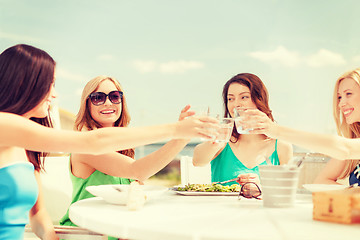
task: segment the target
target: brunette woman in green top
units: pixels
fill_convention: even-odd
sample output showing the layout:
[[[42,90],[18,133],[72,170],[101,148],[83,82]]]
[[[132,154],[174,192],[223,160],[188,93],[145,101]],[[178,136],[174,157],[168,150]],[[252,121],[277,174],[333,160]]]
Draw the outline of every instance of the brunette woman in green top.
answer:
[[[204,142],[196,146],[194,150],[193,163],[197,167],[211,163],[211,172],[212,182],[223,181],[229,180],[237,177],[241,177],[239,183],[242,184],[249,181],[259,183],[259,176],[258,165],[268,164],[265,160],[267,157],[273,165],[285,164],[293,157],[292,145],[286,142],[270,138],[263,134],[253,134],[239,133],[236,127],[234,127],[229,143]],[[238,109],[241,108],[247,109],[251,108],[259,110],[265,114],[273,121],[274,121],[268,102],[268,93],[265,86],[258,76],[250,73],[241,73],[228,80],[223,88],[224,117],[234,117],[234,108]],[[231,181],[228,185],[236,183]]]
[[[134,149],[131,149],[99,155],[81,154],[72,154],[70,159],[71,175],[73,186],[73,196],[72,203],[86,198],[95,197],[85,190],[86,186],[94,185],[115,184],[129,184],[133,179],[143,181],[156,173],[163,168],[176,157],[177,154],[185,147],[189,140],[185,139],[173,139],[167,143],[160,149],[146,156],[135,161],[134,158]],[[87,83],[82,93],[80,109],[75,120],[75,130],[80,131],[89,131],[100,128],[113,127],[127,127],[130,121],[130,117],[126,102],[126,99],[121,86],[118,81],[113,78],[105,76],[98,76]],[[193,112],[187,112],[190,106],[186,106],[181,112],[179,120],[194,114]],[[75,225],[69,220],[68,212],[62,219],[60,224],[65,225]]]

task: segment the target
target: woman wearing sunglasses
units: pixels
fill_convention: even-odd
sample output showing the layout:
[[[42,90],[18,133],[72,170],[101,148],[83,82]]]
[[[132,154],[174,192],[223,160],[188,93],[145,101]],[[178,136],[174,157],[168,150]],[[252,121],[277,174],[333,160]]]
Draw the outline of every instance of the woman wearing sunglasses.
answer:
[[[128,149],[121,151],[99,155],[81,154],[71,154],[71,177],[74,189],[72,203],[86,198],[95,197],[84,189],[88,186],[94,185],[115,184],[129,184],[132,179],[144,181],[156,173],[163,168],[174,159],[179,152],[186,146],[189,140],[173,139],[167,143],[160,149],[150,154],[135,161],[134,156],[134,149]],[[80,131],[91,131],[95,129],[113,127],[123,128],[128,126],[130,122],[130,117],[125,96],[122,88],[118,81],[111,77],[103,76],[98,76],[88,82],[84,88],[81,99],[80,109],[75,120],[75,130]],[[179,121],[195,113],[188,112],[190,106],[186,106],[181,112]],[[69,220],[68,212],[63,218],[60,223],[64,225],[75,225]]]
[[[276,139],[272,139],[263,134],[253,134],[239,133],[234,125],[234,127],[229,143],[204,142],[198,145],[194,148],[193,163],[196,166],[202,166],[211,163],[211,174],[212,182],[221,182],[230,180],[239,177],[238,183],[242,185],[247,182],[254,182],[259,183],[259,174],[258,165],[271,164],[275,165],[286,164],[293,156],[291,144]],[[224,86],[222,94],[224,109],[224,117],[230,117],[234,118],[236,109],[252,108],[257,109],[273,121],[273,117],[268,104],[268,93],[266,88],[260,78],[253,74],[247,73],[241,73],[228,80]],[[230,185],[237,182],[231,180],[224,185]]]
[[[31,229],[42,239],[58,239],[54,231],[52,223],[45,209],[41,193],[39,173],[43,168],[42,157],[47,155],[43,152],[72,152],[94,154],[102,154],[121,150],[166,139],[170,137],[179,138],[203,137],[210,138],[207,128],[216,122],[209,118],[199,118],[191,117],[175,123],[164,125],[136,128],[106,128],[85,132],[58,130],[52,128],[49,112],[50,103],[56,96],[54,84],[55,61],[44,51],[28,45],[21,44],[9,48],[0,54],[0,131],[1,135],[0,142],[0,239],[23,239],[25,225],[30,221]]]

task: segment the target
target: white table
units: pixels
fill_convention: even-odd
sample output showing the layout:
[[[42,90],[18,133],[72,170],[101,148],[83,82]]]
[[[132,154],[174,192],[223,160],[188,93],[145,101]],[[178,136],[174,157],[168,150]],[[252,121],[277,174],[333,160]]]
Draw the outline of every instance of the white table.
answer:
[[[125,206],[108,204],[100,198],[94,198],[78,201],[70,207],[70,217],[73,222],[81,227],[112,236],[131,239],[163,240],[179,239],[183,240],[190,239],[196,240],[233,239],[299,239],[303,240],[314,239],[318,240],[325,239],[351,239],[360,237],[360,224],[348,225],[316,221],[312,219],[312,203],[310,194],[299,194],[294,208],[263,208],[261,200],[249,199],[238,200],[236,196],[182,196],[169,192],[158,199],[147,202],[141,210],[129,211]]]

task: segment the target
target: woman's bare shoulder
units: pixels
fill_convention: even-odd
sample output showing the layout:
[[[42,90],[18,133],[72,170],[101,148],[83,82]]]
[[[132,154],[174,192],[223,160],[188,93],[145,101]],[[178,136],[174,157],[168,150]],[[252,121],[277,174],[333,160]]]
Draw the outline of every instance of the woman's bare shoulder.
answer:
[[[278,153],[280,164],[285,164],[289,162],[293,157],[293,148],[292,144],[289,143],[285,141],[278,140],[278,145],[277,150],[278,148]]]
[[[4,112],[0,112],[0,120],[3,121],[13,120],[16,119],[14,120],[19,119],[20,119],[24,118],[19,115],[11,113]]]
[[[282,140],[278,140],[277,145],[278,143],[278,149],[281,151],[293,151],[293,145],[290,143]]]

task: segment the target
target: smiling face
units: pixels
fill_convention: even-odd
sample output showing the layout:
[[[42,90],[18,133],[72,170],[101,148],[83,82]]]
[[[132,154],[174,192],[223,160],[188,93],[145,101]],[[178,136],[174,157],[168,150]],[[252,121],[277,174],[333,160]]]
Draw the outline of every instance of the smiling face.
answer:
[[[122,111],[122,104],[114,104],[110,101],[108,97],[107,96],[105,103],[101,105],[97,106],[93,105],[89,100],[90,113],[93,119],[97,122],[103,127],[110,127],[114,126],[114,123],[120,118]],[[99,85],[96,91],[94,92],[102,92],[106,94],[108,94],[112,91],[118,91],[118,90],[115,85],[111,80],[103,80]]]
[[[228,89],[227,99],[227,103],[228,111],[233,118],[234,114],[233,108],[239,108],[237,107],[246,108],[257,108],[256,104],[252,101],[250,91],[248,87],[242,84],[236,83],[231,83]]]
[[[345,118],[347,124],[351,124],[355,122],[360,122],[360,88],[359,84],[354,81],[353,79],[349,78],[344,78],[339,84],[338,93],[338,106],[340,110],[343,114]]]

